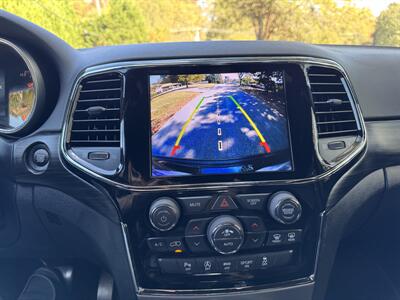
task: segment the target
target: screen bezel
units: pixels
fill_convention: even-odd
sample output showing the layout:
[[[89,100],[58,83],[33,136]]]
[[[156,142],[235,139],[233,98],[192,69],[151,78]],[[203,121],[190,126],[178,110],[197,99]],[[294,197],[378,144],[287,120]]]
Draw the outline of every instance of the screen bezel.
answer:
[[[163,178],[190,177],[196,176],[201,177],[207,176],[222,175],[229,175],[242,174],[249,175],[261,173],[291,173],[295,171],[295,166],[293,160],[293,152],[291,139],[290,126],[290,121],[288,115],[288,103],[286,93],[286,73],[284,69],[272,69],[268,68],[268,71],[265,66],[261,67],[259,65],[258,69],[255,65],[250,71],[243,68],[239,68],[241,69],[236,71],[229,70],[229,74],[230,73],[240,73],[238,72],[252,73],[270,71],[277,71],[282,72],[283,78],[283,90],[285,106],[284,109],[285,114],[286,132],[286,138],[288,143],[290,170],[282,171],[263,171],[257,172],[257,171],[245,173],[236,172],[226,173],[195,174],[178,175],[153,176],[153,162],[154,164],[153,155],[152,134],[151,130],[152,122],[151,104],[152,100],[151,91],[151,76],[170,75],[187,75],[220,74],[228,73],[228,72],[214,72],[215,68],[210,69],[208,73],[204,72],[200,73],[194,70],[190,72],[183,73],[177,72],[166,72],[162,74],[156,74],[153,72],[149,72],[147,79],[150,110],[150,138],[149,142],[150,146],[150,160],[149,164],[150,168],[150,178],[153,179]]]
[[[226,65],[212,65],[212,59],[209,65],[199,65],[193,64],[146,67],[126,71],[126,93],[122,115],[124,126],[125,156],[125,171],[120,175],[127,179],[129,184],[133,186],[191,185],[198,184],[236,182],[248,182],[276,180],[289,180],[305,178],[315,176],[321,169],[316,156],[312,124],[312,107],[309,88],[307,84],[303,64],[296,62],[260,62],[234,63]],[[261,172],[245,174],[222,174],[167,177],[151,177],[151,119],[149,87],[148,76],[152,74],[160,74],[160,72],[193,73],[203,73],[210,69],[214,72],[224,72],[257,69],[258,70],[266,68],[271,69],[283,69],[286,74],[285,89],[287,102],[288,130],[290,137],[293,171],[277,172]]]

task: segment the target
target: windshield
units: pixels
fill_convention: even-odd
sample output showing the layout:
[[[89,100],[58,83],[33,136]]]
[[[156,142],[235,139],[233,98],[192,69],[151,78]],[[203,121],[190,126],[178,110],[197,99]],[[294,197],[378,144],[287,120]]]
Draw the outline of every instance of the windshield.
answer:
[[[108,45],[156,42],[220,40],[265,40],[296,41],[319,44],[400,46],[400,0],[152,0],[0,0],[0,8],[26,19],[52,32],[76,48],[84,48]]]

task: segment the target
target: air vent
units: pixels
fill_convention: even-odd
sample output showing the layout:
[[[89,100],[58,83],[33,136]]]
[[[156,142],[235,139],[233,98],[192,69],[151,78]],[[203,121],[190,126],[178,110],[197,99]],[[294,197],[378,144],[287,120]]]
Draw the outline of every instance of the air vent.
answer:
[[[123,95],[123,82],[122,75],[118,73],[108,73],[85,78],[81,83],[77,102],[73,115],[69,146],[73,147],[120,147],[121,100]]]
[[[355,115],[354,103],[352,103],[351,95],[349,95],[345,80],[340,72],[334,69],[325,67],[317,67],[313,66],[308,68],[308,77],[310,82],[318,133],[319,138],[345,136],[354,136],[361,135],[361,129]]]

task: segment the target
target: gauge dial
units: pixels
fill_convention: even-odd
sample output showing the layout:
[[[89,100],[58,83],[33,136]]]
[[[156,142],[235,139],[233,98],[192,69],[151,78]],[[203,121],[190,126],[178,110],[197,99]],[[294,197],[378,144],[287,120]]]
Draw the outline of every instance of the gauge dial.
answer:
[[[0,132],[7,133],[13,133],[18,131],[24,127],[30,120],[34,112],[37,105],[38,92],[37,79],[33,75],[37,69],[36,65],[27,53],[13,44],[4,40],[0,40]]]

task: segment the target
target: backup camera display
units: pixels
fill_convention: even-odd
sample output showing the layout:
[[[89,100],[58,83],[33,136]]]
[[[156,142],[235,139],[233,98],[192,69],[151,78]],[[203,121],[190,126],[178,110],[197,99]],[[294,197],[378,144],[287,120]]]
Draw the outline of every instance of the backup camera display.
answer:
[[[152,177],[184,176],[197,175],[268,172],[285,172],[293,170],[289,138],[285,91],[284,71],[274,70],[273,71],[203,74],[155,75],[150,75],[151,113]]]

